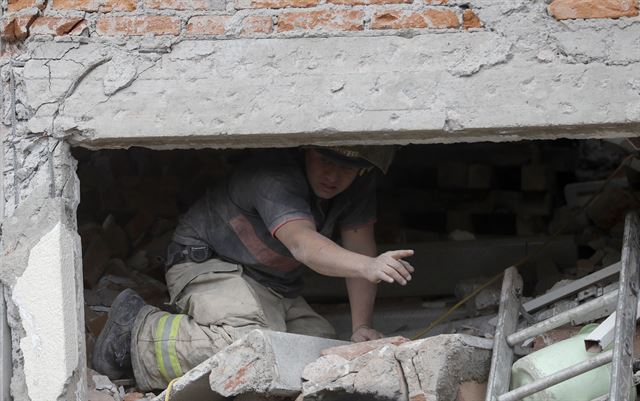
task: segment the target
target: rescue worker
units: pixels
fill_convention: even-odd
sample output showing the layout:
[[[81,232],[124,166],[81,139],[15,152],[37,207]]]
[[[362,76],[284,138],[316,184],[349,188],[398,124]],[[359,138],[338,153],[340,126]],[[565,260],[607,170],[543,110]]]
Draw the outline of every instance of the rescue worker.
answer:
[[[113,302],[106,325],[96,343],[93,356],[93,368],[114,380],[132,368],[140,390],[165,388],[170,380],[180,376],[227,345],[256,328],[335,338],[334,328],[301,298],[303,266],[307,266],[322,275],[346,278],[352,318],[352,341],[358,342],[382,338],[381,334],[371,326],[377,283],[382,281],[406,285],[415,269],[403,259],[412,255],[412,250],[389,251],[378,255],[374,239],[376,168],[385,173],[393,157],[393,149],[386,147],[354,146],[327,148],[315,147],[292,152],[274,151],[278,160],[260,161],[246,164],[196,202],[181,219],[169,248],[166,278],[171,304],[180,314],[172,314],[146,304],[133,290],[124,290]],[[331,239],[335,231],[339,233],[340,245]]]

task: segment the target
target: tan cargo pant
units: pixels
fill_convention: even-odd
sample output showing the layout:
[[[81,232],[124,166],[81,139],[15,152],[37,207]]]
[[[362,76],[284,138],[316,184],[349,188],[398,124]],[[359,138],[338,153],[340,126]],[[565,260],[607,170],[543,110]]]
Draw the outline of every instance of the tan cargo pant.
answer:
[[[242,274],[242,266],[217,259],[212,259],[199,264],[190,262],[173,266],[166,275],[171,302],[181,314],[171,314],[148,305],[143,308],[136,318],[132,333],[132,364],[138,387],[142,390],[165,389],[169,381],[185,373],[243,335],[256,328],[333,338],[335,334],[333,327],[323,318],[311,309],[302,297],[286,298]]]

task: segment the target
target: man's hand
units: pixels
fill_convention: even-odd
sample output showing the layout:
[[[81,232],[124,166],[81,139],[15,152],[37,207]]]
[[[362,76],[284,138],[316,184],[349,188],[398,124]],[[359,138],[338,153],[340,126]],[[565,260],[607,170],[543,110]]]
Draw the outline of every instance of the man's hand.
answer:
[[[366,325],[362,325],[355,329],[351,337],[351,342],[361,342],[374,340],[379,339],[385,337],[381,333],[370,327]]]
[[[413,250],[396,250],[386,252],[374,258],[370,264],[366,268],[364,273],[366,278],[369,282],[376,283],[383,281],[390,283],[396,282],[402,285],[406,285],[415,269],[407,262],[402,259],[413,255]]]

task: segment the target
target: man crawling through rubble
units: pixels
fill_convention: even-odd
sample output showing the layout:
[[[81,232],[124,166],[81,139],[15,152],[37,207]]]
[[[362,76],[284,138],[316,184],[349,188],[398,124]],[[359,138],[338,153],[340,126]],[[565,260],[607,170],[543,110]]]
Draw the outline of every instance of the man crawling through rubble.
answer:
[[[277,157],[245,164],[223,183],[209,190],[182,218],[175,232],[168,253],[166,278],[172,308],[180,314],[172,314],[147,304],[131,289],[123,291],[114,301],[105,327],[97,341],[93,357],[94,368],[114,380],[133,369],[138,388],[145,390],[165,388],[171,380],[182,375],[226,346],[256,328],[332,338],[336,336],[333,327],[312,309],[301,296],[303,267],[307,266],[322,275],[346,278],[352,318],[352,341],[357,342],[377,339],[383,336],[371,326],[377,284],[381,281],[406,285],[415,269],[403,259],[413,254],[412,250],[395,250],[378,255],[374,239],[375,205],[375,168],[386,173],[394,152],[388,147],[353,146],[325,148],[316,147],[287,153],[276,151]],[[340,245],[331,239],[335,231],[339,233]]]

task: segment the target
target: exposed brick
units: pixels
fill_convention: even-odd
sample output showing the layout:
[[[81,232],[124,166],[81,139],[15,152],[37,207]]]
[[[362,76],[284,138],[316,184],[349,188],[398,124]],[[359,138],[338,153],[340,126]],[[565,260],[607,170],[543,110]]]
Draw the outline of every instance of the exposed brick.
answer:
[[[99,10],[100,12],[123,11],[132,11],[136,10],[137,6],[137,0],[106,0],[100,5]]]
[[[353,5],[351,6],[360,5],[371,5],[392,4],[399,4],[403,3],[405,4],[409,4],[413,2],[413,0],[327,0],[328,3],[343,5]]]
[[[267,34],[273,32],[273,18],[270,16],[246,16],[242,21],[241,36],[250,36],[254,34]]]
[[[480,19],[475,13],[475,12],[469,9],[466,9],[463,14],[463,25],[464,29],[478,28],[482,28],[484,26]]]
[[[225,33],[225,25],[230,17],[228,16],[197,16],[189,19],[187,26],[187,33],[194,35],[202,34],[209,35],[221,35]]]
[[[29,30],[31,34],[46,34],[58,36],[64,35],[70,32],[78,24],[84,19],[80,18],[49,17],[48,17],[43,16],[36,19],[31,26]]]
[[[136,0],[53,0],[53,9],[60,10],[76,10],[92,12],[99,11],[103,12],[118,11],[134,11],[136,8]]]
[[[277,28],[278,32],[282,32],[300,29],[304,30],[325,29],[329,30],[356,31],[364,29],[363,21],[364,17],[364,12],[360,10],[317,10],[313,11],[287,12],[278,16]]]
[[[96,25],[96,29],[97,33],[108,36],[121,35],[143,35],[149,33],[160,35],[168,34],[169,35],[179,35],[181,24],[181,18],[164,16],[138,16],[136,17],[104,17],[97,20]]]
[[[638,16],[638,0],[554,0],[548,8],[549,12],[558,20],[571,19],[611,18],[616,18],[628,16]]]
[[[430,9],[418,12],[407,10],[391,10],[376,12],[372,18],[371,29],[405,29],[428,28],[442,29],[447,28],[456,28],[460,26],[460,22],[456,13],[451,10]]]
[[[260,8],[270,8],[274,9],[290,7],[295,8],[304,8],[316,6],[320,3],[320,0],[235,0],[235,9]]]
[[[45,6],[43,2],[38,3],[38,0],[8,0],[7,10],[9,13],[19,11],[27,8],[36,7],[41,9]]]
[[[28,35],[28,31],[30,26],[35,19],[38,13],[38,9],[31,9],[30,11],[22,13],[21,15],[2,18],[2,31],[1,36],[2,40],[9,42],[17,41],[25,39]]]
[[[163,9],[186,10],[205,10],[209,9],[207,0],[145,0],[144,5],[146,8],[157,9]]]

